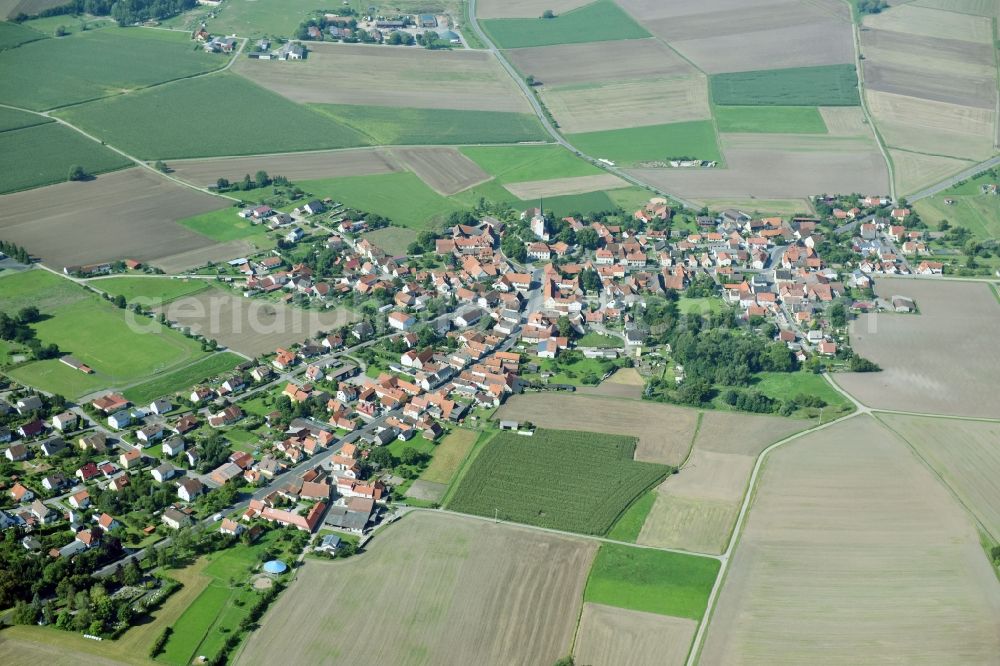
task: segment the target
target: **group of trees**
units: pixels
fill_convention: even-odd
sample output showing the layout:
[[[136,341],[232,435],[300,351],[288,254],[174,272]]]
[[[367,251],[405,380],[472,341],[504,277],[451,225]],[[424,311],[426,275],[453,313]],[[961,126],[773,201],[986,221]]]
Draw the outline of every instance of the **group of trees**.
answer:
[[[889,7],[889,3],[884,0],[858,0],[857,5],[859,13],[870,14],[877,14]]]
[[[28,347],[31,351],[34,358],[41,360],[55,358],[61,353],[56,344],[43,345],[35,336],[35,332],[30,325],[41,320],[41,314],[35,306],[28,306],[21,309],[17,315],[12,317],[6,313],[0,312],[0,339],[19,343]]]
[[[88,14],[96,16],[110,16],[121,25],[130,25],[153,19],[165,19],[197,6],[197,0],[72,0],[65,4],[40,11],[34,15],[30,16],[22,12],[13,19],[19,23],[35,16],[41,17]]]
[[[31,258],[29,253],[24,248],[9,242],[0,240],[0,253],[6,255],[23,264],[27,264],[31,263]]]
[[[292,187],[293,185],[286,177],[278,175],[271,177],[264,169],[256,172],[255,176],[252,180],[250,175],[246,173],[242,180],[236,183],[232,183],[227,179],[221,176],[216,182],[216,188],[218,192],[241,191],[247,191],[267,187],[273,185],[287,187]]]

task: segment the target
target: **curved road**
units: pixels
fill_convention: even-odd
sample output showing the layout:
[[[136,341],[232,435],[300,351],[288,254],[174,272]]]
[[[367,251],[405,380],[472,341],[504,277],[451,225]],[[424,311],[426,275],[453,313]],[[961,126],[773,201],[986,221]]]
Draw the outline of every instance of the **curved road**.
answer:
[[[554,141],[596,166],[617,176],[629,183],[650,190],[675,201],[687,208],[701,209],[701,206],[670,193],[662,191],[658,188],[636,178],[616,167],[612,167],[581,151],[568,142],[554,126],[539,102],[536,95],[499,49],[481,28],[476,17],[476,0],[469,0],[468,12],[469,16],[469,23],[477,35],[522,90],[543,126]]]

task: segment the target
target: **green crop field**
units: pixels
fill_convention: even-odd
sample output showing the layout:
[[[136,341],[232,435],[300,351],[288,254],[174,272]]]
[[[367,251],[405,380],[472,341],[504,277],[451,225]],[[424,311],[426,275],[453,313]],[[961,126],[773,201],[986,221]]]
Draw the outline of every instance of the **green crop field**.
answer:
[[[577,157],[561,146],[551,144],[534,146],[472,146],[459,148],[461,152],[475,162],[485,171],[494,176],[499,183],[509,183],[595,175],[603,173],[601,169]]]
[[[976,238],[983,240],[1000,239],[1000,196],[979,193],[978,185],[974,185],[976,194],[962,194],[958,195],[940,194],[917,201],[913,205],[914,210],[929,227],[935,228],[941,220],[946,220],[953,226],[960,226],[969,229]],[[970,184],[955,188],[961,190],[970,189]],[[954,200],[952,204],[944,204],[945,199]]]
[[[505,432],[499,433],[484,446],[463,477],[448,504],[452,510],[544,527],[590,534],[604,535],[634,499],[664,478],[668,470],[667,466],[633,461],[636,438],[568,431],[538,429],[532,438]]]
[[[239,76],[227,73],[173,83],[133,94],[77,106],[58,113],[61,117],[133,155],[146,159],[158,159],[300,151],[368,145],[368,141],[358,133],[309,108],[298,105]],[[209,100],[225,100],[214,108],[207,104]],[[156,127],[157,132],[150,132],[149,127]]]
[[[226,64],[226,58],[193,50],[189,36],[182,33],[134,28],[110,28],[83,32],[61,39],[47,39],[29,43],[4,53],[0,61],[0,102],[38,110],[51,108],[119,94],[139,88],[220,68]],[[205,115],[203,107],[198,115]]]
[[[712,100],[716,105],[837,106],[854,106],[860,104],[856,71],[854,65],[847,64],[718,74],[710,77],[710,88]]]
[[[210,282],[205,280],[190,280],[149,277],[112,277],[89,282],[92,287],[116,296],[122,294],[130,304],[136,298],[144,299],[143,307],[151,307],[202,291],[210,286]]]
[[[157,398],[170,395],[193,386],[208,378],[216,377],[230,371],[245,360],[241,357],[228,352],[211,355],[179,370],[159,375],[151,380],[127,389],[124,393],[127,398],[137,404],[145,404]]]
[[[547,136],[534,114],[506,112],[412,108],[404,107],[317,104],[310,107],[370,138],[373,145],[408,145],[486,143],[508,143],[545,140]]]
[[[650,490],[634,502],[621,516],[615,523],[607,535],[610,539],[635,543],[650,511],[656,499],[656,490]]]
[[[704,614],[709,596],[719,570],[719,562],[712,558],[606,543],[600,547],[591,569],[584,595],[586,601],[635,610],[700,620]]]
[[[414,174],[409,172],[394,173],[297,182],[303,190],[319,198],[330,197],[351,207],[384,216],[397,225],[420,230],[433,225],[442,220],[448,213],[463,209],[461,205],[434,192]]]
[[[30,42],[41,40],[47,36],[38,31],[22,25],[10,22],[0,21],[0,51],[11,49]]]
[[[54,122],[52,119],[43,116],[4,107],[0,107],[0,132],[34,126]]]
[[[805,106],[717,106],[714,110],[719,132],[783,133],[805,133],[826,134],[828,130],[817,108]]]
[[[274,247],[276,243],[275,239],[268,235],[268,228],[262,224],[253,225],[250,220],[239,217],[237,208],[230,207],[179,220],[178,223],[217,242],[226,242],[234,240],[246,240],[253,243],[259,248]],[[239,194],[243,196],[251,193],[244,192]]]
[[[552,19],[530,18],[480,20],[481,25],[497,46],[504,49],[562,44],[646,38],[652,36],[611,0],[598,0],[580,8],[565,12]],[[539,5],[539,16],[544,9],[544,5]]]
[[[4,168],[0,174],[0,193],[22,190],[66,181],[71,167],[78,164],[90,175],[126,168],[133,165],[131,161],[69,128],[54,122],[0,133],[0,152],[8,164],[18,164],[17,168]]]
[[[568,135],[570,142],[581,151],[596,158],[614,161],[621,167],[643,162],[663,162],[671,159],[686,158],[715,161],[722,161],[713,123],[707,120],[675,123]]]

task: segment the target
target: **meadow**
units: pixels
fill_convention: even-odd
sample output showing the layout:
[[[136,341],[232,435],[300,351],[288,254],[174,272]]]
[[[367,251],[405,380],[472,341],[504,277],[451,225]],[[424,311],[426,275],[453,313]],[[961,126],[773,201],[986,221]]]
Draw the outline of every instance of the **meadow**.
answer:
[[[619,337],[592,332],[590,332],[576,340],[576,346],[581,347],[614,348],[620,348],[624,346],[624,341]]]
[[[988,194],[979,194],[978,186],[975,186],[975,194],[960,194],[956,195],[943,193],[914,202],[913,208],[930,228],[934,228],[941,220],[946,220],[953,226],[961,226],[971,231],[974,237],[984,240],[988,240],[1000,238],[1000,197]],[[953,204],[944,204],[945,199],[953,200]],[[969,186],[961,186],[958,190],[967,190]]]
[[[568,11],[552,19],[534,18],[492,19],[481,20],[480,24],[497,46],[506,49],[562,44],[629,39],[639,39],[649,37],[649,33],[637,23],[624,11],[610,0],[598,0],[581,8]]]
[[[153,303],[157,304],[166,302],[207,289],[210,285],[209,281],[203,280],[171,279],[167,278],[122,276],[100,279],[91,281],[89,285],[94,288],[108,293],[114,296],[123,295],[130,304],[135,299],[143,299],[143,305],[148,307]]]
[[[545,140],[547,136],[538,120],[533,114],[523,113],[471,110],[409,108],[405,107],[334,104],[315,104],[310,107],[367,137],[373,145],[412,145],[480,143],[510,143]]]
[[[124,395],[135,404],[145,404],[157,398],[170,395],[191,387],[208,378],[216,377],[230,371],[245,360],[241,357],[228,352],[223,352],[209,356],[177,370],[159,375],[150,380],[132,387],[124,391]]]
[[[234,240],[246,240],[254,243],[258,248],[273,247],[276,241],[270,237],[266,226],[261,224],[253,224],[250,220],[239,217],[238,210],[232,207],[228,207],[176,221],[180,225],[218,242],[226,242]],[[253,192],[240,193],[245,196]]]
[[[633,500],[664,477],[668,470],[667,466],[633,461],[636,438],[571,431],[537,430],[531,438],[505,432],[497,435],[487,443],[470,466],[448,503],[448,509],[544,527],[591,534],[605,534]]]
[[[0,107],[0,132],[5,132],[11,130],[40,125],[53,122],[53,120],[43,116],[4,107]]]
[[[802,371],[789,373],[760,373],[756,378],[753,388],[774,399],[786,401],[794,399],[800,394],[819,398],[828,404],[823,411],[823,422],[838,418],[853,411],[854,407],[850,400],[830,385],[822,375]],[[815,417],[819,410],[815,409],[799,410],[798,415]]]
[[[664,162],[671,159],[686,158],[715,161],[721,161],[722,157],[717,141],[714,127],[711,121],[691,121],[686,122],[647,126],[616,130],[568,135],[569,141],[579,150],[595,158],[611,160],[622,166],[645,162]]]
[[[11,22],[2,21],[0,24],[0,51],[16,48],[20,45],[47,38],[41,32],[19,24]]]
[[[222,74],[177,82],[129,95],[90,103],[62,111],[58,115],[131,154],[146,159],[158,159],[315,150],[368,145],[367,139],[357,132],[311,109],[296,104],[235,75]],[[205,104],[208,99],[227,100],[224,108],[206,114]],[[198,131],[192,131],[191,121],[197,117]],[[147,131],[150,126],[158,127],[156,133]]]
[[[109,28],[78,33],[64,38],[35,41],[6,52],[0,60],[0,102],[37,110],[49,109],[123,93],[167,81],[191,76],[223,67],[227,58],[192,49],[188,34],[133,28]]]
[[[405,255],[409,244],[416,240],[418,233],[411,229],[403,227],[389,226],[366,233],[363,236],[375,245],[391,255],[395,256],[400,255]]]
[[[0,278],[0,290],[3,294],[0,304],[0,311],[12,315],[24,307],[33,306],[44,312],[51,312],[62,306],[73,304],[88,297],[88,293],[69,280],[41,269],[33,270],[9,273]]]
[[[435,447],[433,458],[419,478],[430,482],[446,484],[451,482],[460,466],[479,437],[479,433],[471,430],[455,428]]]
[[[753,71],[717,74],[710,77],[711,100],[717,105],[786,106],[854,106],[860,104],[857,75],[853,65],[829,65],[822,66]]]
[[[798,133],[826,134],[828,130],[821,115],[816,107],[798,106],[717,106],[713,112],[720,132]]]
[[[584,596],[584,601],[635,610],[700,620],[705,612],[710,591],[714,584],[720,565],[715,559],[609,543],[603,543],[592,566]]]
[[[460,148],[461,152],[475,162],[485,171],[494,176],[498,183],[507,183],[533,181],[557,178],[579,177],[603,174],[602,170],[577,157],[561,146],[549,144],[534,146],[468,146]]]
[[[18,164],[17,168],[4,169],[0,175],[0,193],[7,193],[67,181],[70,169],[75,165],[81,166],[90,175],[98,174],[133,166],[131,161],[69,128],[55,123],[47,123],[24,128],[0,132],[0,152],[10,164]]]

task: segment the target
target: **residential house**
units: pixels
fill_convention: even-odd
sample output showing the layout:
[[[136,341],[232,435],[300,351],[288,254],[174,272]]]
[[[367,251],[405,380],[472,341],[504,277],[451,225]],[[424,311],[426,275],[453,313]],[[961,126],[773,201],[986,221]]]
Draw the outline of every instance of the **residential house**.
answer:
[[[117,412],[108,417],[107,422],[110,427],[120,430],[128,427],[132,422],[132,416],[130,412],[126,410]]]
[[[158,399],[151,403],[149,407],[149,412],[158,415],[162,415],[172,411],[173,407],[172,403],[168,400],[164,399]]]
[[[177,493],[179,498],[187,502],[191,502],[204,492],[204,486],[198,479],[188,478],[181,481],[178,485],[178,489]]]
[[[64,412],[53,417],[52,418],[52,427],[61,431],[67,431],[75,428],[79,419],[77,415],[71,412]]]

